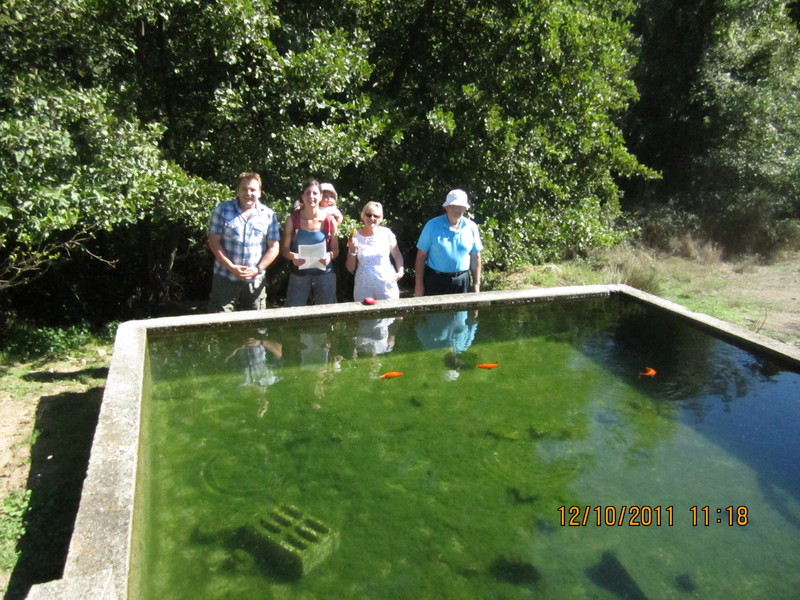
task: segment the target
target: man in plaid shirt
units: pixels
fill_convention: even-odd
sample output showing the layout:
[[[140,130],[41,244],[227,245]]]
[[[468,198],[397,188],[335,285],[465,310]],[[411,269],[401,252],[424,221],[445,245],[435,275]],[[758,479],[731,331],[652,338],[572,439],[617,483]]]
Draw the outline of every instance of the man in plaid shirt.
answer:
[[[217,205],[211,216],[208,235],[208,244],[215,258],[211,292],[209,300],[209,312],[229,312],[235,310],[256,310],[266,308],[266,295],[264,271],[276,258],[279,251],[280,231],[275,213],[259,201],[261,194],[261,179],[259,173],[241,173],[238,178],[236,198]]]

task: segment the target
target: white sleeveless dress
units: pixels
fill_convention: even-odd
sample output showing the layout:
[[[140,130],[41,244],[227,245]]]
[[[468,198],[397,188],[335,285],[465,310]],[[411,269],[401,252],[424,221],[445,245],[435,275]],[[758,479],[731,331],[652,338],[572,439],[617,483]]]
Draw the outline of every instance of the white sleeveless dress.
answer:
[[[399,290],[396,279],[396,271],[390,259],[390,250],[396,243],[396,238],[392,231],[386,227],[377,226],[372,236],[364,236],[357,231],[356,238],[358,245],[357,266],[355,274],[354,291],[354,301],[361,301],[368,296],[377,299],[399,299]]]

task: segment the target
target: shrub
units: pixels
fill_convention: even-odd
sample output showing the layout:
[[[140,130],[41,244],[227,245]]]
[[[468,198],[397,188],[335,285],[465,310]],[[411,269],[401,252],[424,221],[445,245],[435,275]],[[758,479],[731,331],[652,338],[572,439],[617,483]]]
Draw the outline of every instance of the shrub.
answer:
[[[658,294],[660,290],[661,280],[654,258],[650,252],[623,244],[613,248],[596,252],[593,257],[598,263],[602,264],[603,282],[611,284],[624,284],[654,294]]]
[[[704,207],[704,221],[712,238],[723,246],[726,255],[739,256],[747,254],[759,254],[766,257],[772,257],[782,250],[792,245],[796,227],[796,220],[792,218],[794,210],[790,202],[780,202],[775,200],[774,196],[762,190],[755,190],[749,193],[741,195],[734,203],[723,198],[709,203],[713,210],[709,210],[709,206]]]
[[[25,525],[24,518],[28,509],[31,491],[27,490],[12,493],[4,499],[0,508],[0,572],[10,571],[16,564],[19,554],[16,547],[19,540],[25,532]]]
[[[627,239],[635,229],[626,223],[620,226],[621,214],[614,209],[605,206],[595,198],[587,198],[572,206],[554,208],[541,205],[535,207],[523,216],[510,215],[504,220],[497,218],[487,218],[482,225],[482,238],[485,248],[484,259],[489,267],[501,269],[513,268],[523,263],[540,264],[549,261],[585,256],[594,249],[611,247]]]
[[[697,216],[670,203],[657,205],[640,214],[638,221],[641,242],[646,246],[672,254],[679,253],[687,236],[698,238],[700,231],[700,221]]]
[[[10,321],[6,327],[7,335],[3,346],[0,350],[10,358],[25,360],[31,360],[51,356],[61,356],[92,341],[93,337],[91,332],[86,324],[76,325],[63,328],[55,327],[33,327],[24,323],[17,323]]]

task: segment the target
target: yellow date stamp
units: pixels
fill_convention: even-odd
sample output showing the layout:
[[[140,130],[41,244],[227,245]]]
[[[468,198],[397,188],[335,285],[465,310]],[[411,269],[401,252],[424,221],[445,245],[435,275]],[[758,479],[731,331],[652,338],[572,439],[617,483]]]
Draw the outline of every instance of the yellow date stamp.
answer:
[[[646,527],[675,526],[675,506],[625,505],[600,505],[568,506],[564,505],[557,508],[561,526],[584,526]],[[694,527],[720,525],[744,527],[749,524],[749,510],[747,506],[714,507],[706,505],[688,507],[690,518],[686,520]]]
[[[593,506],[588,505],[584,506],[559,506],[560,526],[587,526],[591,525],[600,526],[673,526],[673,522],[674,506],[622,505]]]

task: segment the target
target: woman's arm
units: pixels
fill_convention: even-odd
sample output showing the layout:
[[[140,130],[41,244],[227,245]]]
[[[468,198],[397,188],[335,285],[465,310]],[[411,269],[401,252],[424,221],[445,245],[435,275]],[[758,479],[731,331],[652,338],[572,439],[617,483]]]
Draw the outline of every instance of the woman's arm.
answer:
[[[358,249],[358,243],[355,237],[355,229],[353,229],[347,243],[347,256],[345,264],[346,268],[349,272],[354,273],[357,268],[358,261],[357,257]]]
[[[280,251],[281,256],[292,262],[297,266],[302,265],[305,261],[305,259],[299,258],[296,253],[292,252],[291,248],[294,231],[291,215],[286,221],[284,225],[283,234],[281,242]]]
[[[396,273],[396,280],[401,279],[404,275],[404,261],[402,255],[396,242],[390,249],[390,255],[394,261]]]

